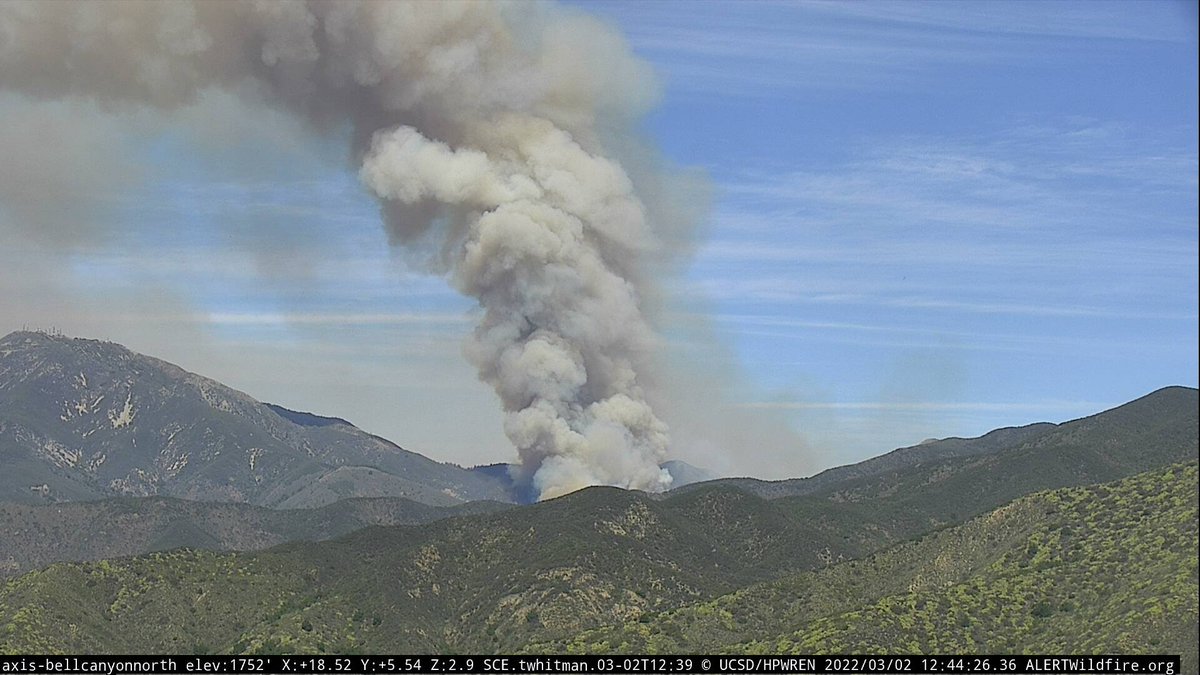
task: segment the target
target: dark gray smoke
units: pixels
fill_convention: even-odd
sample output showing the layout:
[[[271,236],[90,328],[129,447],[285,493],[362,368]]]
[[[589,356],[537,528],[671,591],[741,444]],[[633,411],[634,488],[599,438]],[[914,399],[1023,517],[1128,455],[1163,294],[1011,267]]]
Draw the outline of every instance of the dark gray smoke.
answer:
[[[377,197],[392,241],[433,253],[426,262],[479,302],[483,315],[465,351],[483,379],[494,387],[506,411],[505,431],[520,453],[523,475],[544,498],[596,483],[661,491],[671,479],[659,466],[669,444],[668,428],[647,402],[645,373],[657,340],[646,313],[653,301],[652,266],[668,256],[687,220],[670,177],[653,173],[653,161],[634,158],[633,124],[655,98],[654,78],[616,33],[600,22],[554,6],[489,2],[46,2],[0,2],[0,91],[29,99],[85,102],[111,112],[166,113],[192,104],[207,91],[218,90],[287,110],[323,138],[350,132],[351,152],[363,184]],[[26,228],[67,228],[73,210],[63,207],[53,219],[26,218]],[[23,187],[4,197],[12,210],[37,189]],[[53,181],[55,172],[37,164],[40,174],[22,174],[24,180]],[[22,152],[51,157],[54,138]]]

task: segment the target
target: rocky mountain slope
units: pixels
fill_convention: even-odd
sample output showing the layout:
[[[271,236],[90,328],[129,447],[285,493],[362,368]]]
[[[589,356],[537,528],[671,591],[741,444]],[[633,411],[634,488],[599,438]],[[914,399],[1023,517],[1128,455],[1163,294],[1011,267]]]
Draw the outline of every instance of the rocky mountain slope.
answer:
[[[240,502],[283,508],[320,506],[348,497],[399,497],[442,506],[483,499],[508,501],[506,487],[487,475],[431,460],[367,433],[342,420],[291,411],[263,403],[219,383],[112,343],[19,331],[0,339],[0,465],[0,500],[35,503],[121,496],[163,495],[194,499]]]

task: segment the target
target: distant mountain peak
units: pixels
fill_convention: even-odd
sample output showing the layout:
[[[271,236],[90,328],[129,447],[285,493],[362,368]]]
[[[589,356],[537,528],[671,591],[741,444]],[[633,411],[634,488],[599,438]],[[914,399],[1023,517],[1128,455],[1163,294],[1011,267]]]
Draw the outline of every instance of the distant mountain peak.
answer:
[[[717,479],[718,475],[707,469],[701,468],[680,460],[668,460],[659,465],[672,476],[672,489],[692,484]]]
[[[265,406],[291,422],[304,426],[315,426],[320,427],[341,424],[339,425],[355,426],[343,418],[323,416],[308,412],[296,411],[271,403],[264,403]]]
[[[478,499],[506,500],[506,489],[494,479],[447,464],[436,462],[362,431],[346,421],[261,403],[244,393],[161,360],[134,352],[118,344],[36,331],[19,331],[0,338],[0,459],[7,470],[0,477],[0,499],[28,502],[73,500],[125,495],[158,495],[244,502],[272,506],[315,506],[346,497],[403,497],[436,505],[448,505]]]

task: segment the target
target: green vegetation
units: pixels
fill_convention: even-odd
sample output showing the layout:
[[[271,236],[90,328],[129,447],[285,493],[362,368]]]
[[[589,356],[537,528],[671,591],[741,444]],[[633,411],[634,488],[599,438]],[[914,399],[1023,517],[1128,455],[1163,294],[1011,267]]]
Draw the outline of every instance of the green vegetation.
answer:
[[[188,635],[215,651],[313,651],[359,649],[378,651],[506,651],[546,637],[569,636],[587,628],[722,594],[786,571],[817,567],[826,548],[842,558],[860,554],[842,542],[836,519],[814,525],[797,522],[769,502],[735,491],[711,490],[664,502],[612,488],[595,488],[544,504],[487,515],[443,520],[420,527],[369,528],[331,542],[290,544],[257,554],[219,554],[189,550],[87,564],[59,564],[14,580],[0,594],[0,625],[12,622],[17,628],[0,635],[1,650],[102,651],[172,651]],[[55,625],[76,625],[78,631],[46,631]],[[829,545],[813,550],[814,541]]]
[[[615,489],[593,489],[534,507],[413,527],[370,528],[333,542],[288,545],[253,555],[182,551],[87,564],[59,564],[9,582],[0,594],[0,652],[98,652],[147,651],[279,652],[428,651],[724,651],[1178,652],[1194,663],[1197,614],[1197,465],[1192,461],[1111,484],[1036,493],[968,522],[868,556],[770,580],[764,578],[806,547],[768,534],[788,527],[771,503],[737,492],[710,490],[662,503]],[[824,565],[819,560],[794,563],[791,568]]]
[[[715,481],[661,497],[597,487],[534,506],[513,508],[482,502],[447,509],[394,499],[343,500],[321,509],[286,511],[158,498],[31,506],[0,504],[0,577],[61,560],[105,560],[60,563],[11,579],[0,590],[0,652],[488,652],[535,651],[707,652],[711,651],[1180,652],[1195,672],[1197,609],[1197,391],[1176,386],[1081,421],[996,431],[978,439],[946,439],[797,482]],[[318,480],[333,495],[346,480],[361,486],[377,480],[375,468],[342,466]],[[255,484],[275,504],[291,499],[284,487],[308,481],[300,464],[275,485]],[[0,436],[0,458],[19,475],[30,459]],[[347,433],[348,425],[309,415],[303,433]],[[112,352],[109,346],[75,342],[54,347]],[[255,554],[196,549],[257,549],[288,541]],[[247,418],[262,414],[258,403],[244,401]]]
[[[1195,672],[1197,611],[1197,464],[1193,462],[1143,474],[1111,484],[1045,492],[1026,497],[969,522],[890,549],[867,558],[750,587],[709,601],[534,646],[534,651],[695,653],[715,650],[756,653],[918,653],[1184,653],[1184,672]]]
[[[193,548],[245,551],[259,550],[291,541],[316,541],[330,539],[372,525],[415,525],[450,517],[492,512],[512,507],[498,502],[478,501],[451,507],[437,507],[399,498],[346,499],[321,508],[276,510],[239,503],[198,502],[162,497],[112,499],[37,506],[0,502],[0,578],[12,576],[59,561],[94,560],[188,547]]]

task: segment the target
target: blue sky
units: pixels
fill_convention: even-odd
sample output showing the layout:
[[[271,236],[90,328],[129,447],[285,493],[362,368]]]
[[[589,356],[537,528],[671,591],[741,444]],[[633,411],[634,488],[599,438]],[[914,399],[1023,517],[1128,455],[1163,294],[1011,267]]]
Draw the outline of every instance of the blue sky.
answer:
[[[684,458],[726,471],[782,478],[852,461],[932,437],[978,435],[998,426],[1078,418],[1171,384],[1197,386],[1197,5],[1193,2],[680,3],[663,1],[572,3],[615,24],[662,78],[661,102],[645,121],[645,133],[674,164],[703,169],[713,185],[713,203],[692,265],[670,285],[677,327],[696,313],[711,317],[722,348],[705,354],[739,375],[728,406],[782,416],[810,449],[792,461],[776,449],[741,465],[730,456],[756,454],[754,447]],[[74,334],[112,339],[212,376],[264,400],[341,417],[435,458],[468,464],[512,460],[493,395],[460,357],[471,304],[387,248],[375,206],[343,162],[337,144],[314,148],[287,119],[267,117],[196,142],[196,136],[158,127],[113,141],[151,167],[133,190],[113,193],[107,216],[127,224],[119,237],[52,252],[14,238],[0,253],[0,331],[50,323]],[[687,357],[688,331],[669,329],[667,339]]]
[[[1063,420],[1119,403],[1171,382],[1196,386],[1197,304],[1196,3],[722,3],[582,3],[622,25],[638,52],[656,64],[666,83],[663,102],[648,127],[675,161],[705,167],[719,188],[711,232],[686,283],[712,300],[719,324],[762,394],[756,404],[794,410],[798,426],[822,427],[813,417],[836,418],[829,444],[855,438],[863,449],[916,442],[920,435],[970,434],[1035,419]]]

